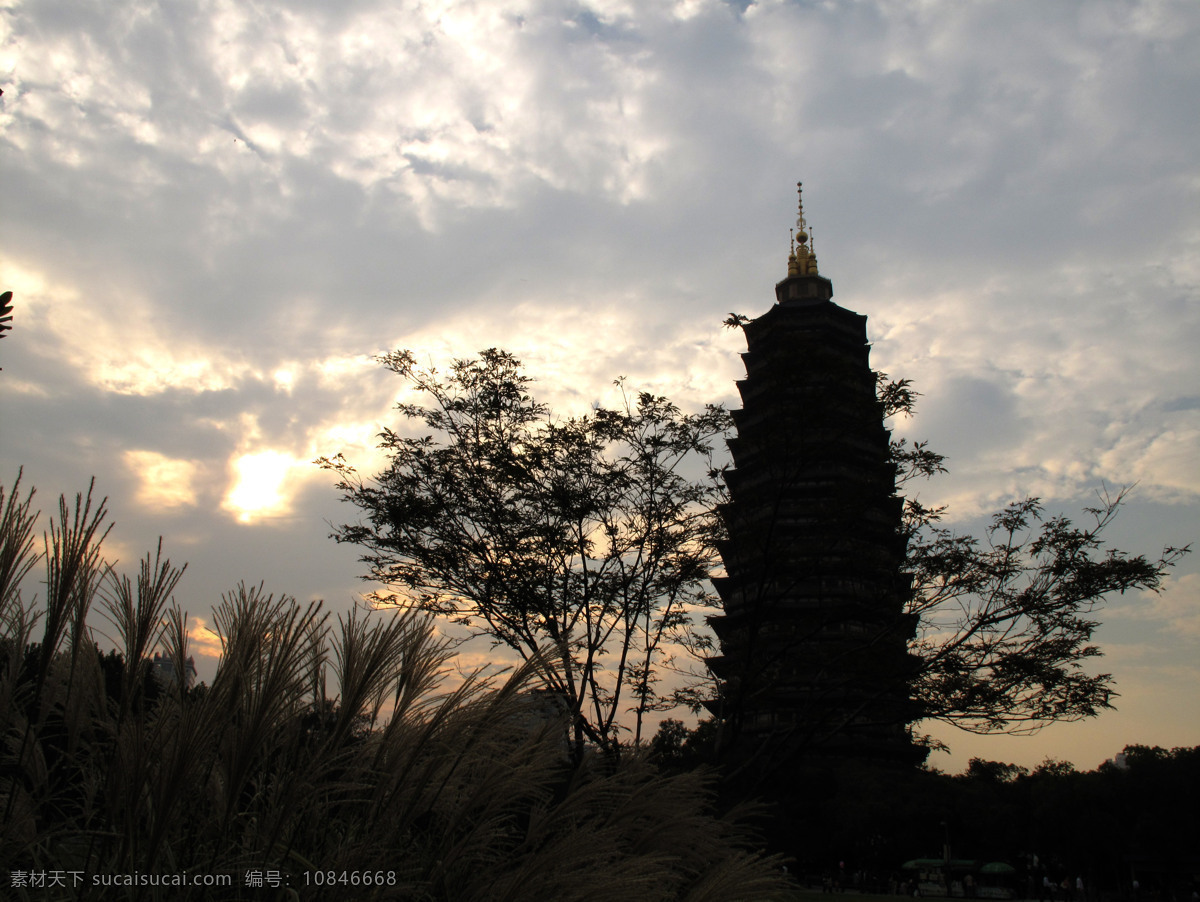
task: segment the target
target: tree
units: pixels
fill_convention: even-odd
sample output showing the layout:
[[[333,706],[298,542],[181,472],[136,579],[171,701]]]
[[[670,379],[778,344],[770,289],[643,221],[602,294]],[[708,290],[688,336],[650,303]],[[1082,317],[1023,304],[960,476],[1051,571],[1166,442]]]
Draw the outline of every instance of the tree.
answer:
[[[0,294],[0,338],[5,337],[5,332],[12,330],[11,322],[13,318],[12,313],[13,308],[11,304],[12,296],[12,291],[6,291]]]
[[[615,753],[622,710],[632,710],[636,743],[648,711],[671,706],[658,689],[661,669],[669,665],[671,640],[689,627],[693,607],[713,604],[705,585],[714,560],[712,537],[719,473],[711,466],[712,440],[725,434],[729,415],[718,406],[687,415],[663,398],[646,393],[629,394],[618,379],[624,402],[618,410],[597,406],[588,415],[557,420],[529,394],[530,381],[513,355],[491,348],[474,359],[455,360],[447,374],[418,366],[410,351],[397,351],[377,359],[430,401],[429,406],[397,404],[402,417],[433,432],[412,436],[387,429],[379,437],[391,461],[383,472],[367,483],[340,454],[316,461],[339,476],[338,490],[365,515],[365,522],[338,527],[333,538],[365,547],[369,578],[388,587],[376,599],[441,615],[518,652],[525,660],[544,659],[547,685],[570,712],[576,741],[587,739]]]

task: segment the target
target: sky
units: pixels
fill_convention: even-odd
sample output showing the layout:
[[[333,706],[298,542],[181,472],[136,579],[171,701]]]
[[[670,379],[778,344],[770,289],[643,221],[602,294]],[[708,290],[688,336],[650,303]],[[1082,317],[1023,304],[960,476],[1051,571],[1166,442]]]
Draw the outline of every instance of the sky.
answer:
[[[977,532],[989,513],[1026,494],[1075,517],[1104,489],[1136,484],[1110,536],[1117,548],[1150,554],[1200,539],[1200,11],[1194,0],[748,2],[744,0],[492,0],[488,2],[8,0],[0,11],[0,289],[14,291],[14,329],[0,344],[0,482],[10,487],[20,467],[45,509],[95,480],[116,524],[104,552],[128,569],[162,537],[167,555],[190,566],[175,597],[189,611],[202,675],[212,664],[211,607],[240,580],[344,610],[365,590],[355,549],[330,541],[331,524],[354,518],[313,458],[340,452],[369,474],[382,460],[372,449],[402,386],[370,357],[401,347],[438,366],[495,345],[518,354],[553,409],[566,415],[610,398],[615,377],[696,410],[709,402],[736,406],[743,337],[721,320],[766,312],[785,269],[799,179],[818,258],[840,305],[867,315],[873,365],[922,391],[916,417],[896,429],[948,455],[951,473],[918,487],[922,503],[949,504],[949,525]],[[1023,737],[978,737],[926,726],[953,749],[930,762],[953,773],[974,756],[1032,766],[1050,757],[1090,770],[1129,744],[1200,746],[1200,567],[1194,554],[1175,570],[1159,595],[1132,593],[1108,601],[1097,637],[1121,695],[1116,712]]]

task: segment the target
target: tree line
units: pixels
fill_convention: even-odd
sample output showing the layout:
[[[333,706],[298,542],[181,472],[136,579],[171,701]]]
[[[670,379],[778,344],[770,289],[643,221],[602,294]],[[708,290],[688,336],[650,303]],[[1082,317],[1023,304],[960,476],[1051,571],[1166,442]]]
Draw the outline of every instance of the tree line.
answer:
[[[1155,899],[1189,902],[1200,887],[1200,747],[1164,748],[1130,745],[1093,771],[1078,771],[1070,762],[1047,760],[1034,769],[976,758],[960,776],[919,769],[883,780],[877,772],[852,766],[832,773],[835,785],[811,794],[805,820],[790,838],[802,870],[814,883],[839,871],[839,861],[850,876],[858,874],[861,888],[885,893],[906,879],[916,882],[917,871],[901,869],[909,861],[940,862],[945,857],[965,864],[955,876],[960,882],[973,861],[977,879],[983,865],[997,861],[1012,866],[1013,872],[991,882],[1024,899],[1118,900]]]

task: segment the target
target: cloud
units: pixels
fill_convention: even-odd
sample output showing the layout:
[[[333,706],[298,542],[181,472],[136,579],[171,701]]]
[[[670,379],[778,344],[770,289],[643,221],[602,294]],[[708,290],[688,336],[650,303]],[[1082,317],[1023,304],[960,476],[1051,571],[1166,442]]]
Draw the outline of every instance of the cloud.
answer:
[[[137,476],[141,483],[135,498],[137,502],[156,512],[175,508],[196,506],[197,500],[196,482],[198,466],[192,461],[171,459],[155,451],[129,449],[124,454],[125,463]]]
[[[81,285],[58,283],[44,273],[24,268],[18,260],[0,257],[0,262],[20,303],[21,338],[44,356],[56,358],[60,366],[76,371],[85,382],[108,393],[148,396],[174,389],[200,392],[225,390],[255,372],[247,363],[215,353],[211,347],[164,330],[155,304],[149,298],[125,295],[106,285],[91,290]]]
[[[818,205],[819,250],[845,304],[871,314],[878,363],[916,381],[927,396],[921,418],[952,456],[956,497],[975,512],[1019,486],[993,475],[1005,467],[1028,489],[1067,498],[1103,477],[1179,498],[1195,494],[1187,473],[1195,426],[1160,409],[1198,336],[1195,219],[1184,200],[1198,183],[1184,155],[1197,118],[1177,115],[1196,65],[1182,51],[1197,34],[1196,18],[1171,4],[1100,10],[1070,5],[1032,17],[1017,8],[865,5],[840,13],[804,5],[695,3],[654,10],[625,4],[428,5],[403,11],[367,2],[332,11],[193,3],[166,10],[126,1],[109,16],[22,6],[11,16],[6,121],[22,179],[13,210],[27,223],[6,262],[34,273],[22,299],[35,352],[59,355],[105,393],[232,392],[221,421],[235,420],[271,384],[303,409],[332,400],[301,385],[310,364],[471,330],[452,354],[500,343],[539,347],[524,355],[556,383],[593,396],[618,372],[690,366],[673,348],[694,348],[695,322],[730,307],[754,313],[769,302],[764,219],[742,226],[802,155]],[[327,419],[364,420],[349,392]],[[697,395],[730,397],[716,379],[692,383]],[[606,353],[567,347],[604,331]],[[21,380],[19,390],[44,394],[48,383]],[[47,250],[66,242],[82,250],[64,258]]]
[[[1200,316],[1178,304],[1179,293],[1200,291],[1187,268],[1145,269],[1137,275],[1070,268],[1039,274],[1040,288],[1026,274],[1013,274],[969,294],[964,289],[927,298],[902,298],[872,322],[879,349],[888,355],[879,364],[894,375],[910,376],[923,394],[915,420],[897,424],[900,434],[930,438],[933,447],[949,454],[957,502],[970,514],[994,505],[1008,492],[1058,499],[1084,496],[1102,480],[1117,484],[1139,483],[1139,491],[1164,499],[1194,502],[1198,485],[1186,466],[1200,448],[1193,423],[1195,411],[1171,401],[1186,393],[1187,347],[1200,340]],[[1013,475],[1011,481],[995,483],[999,471]],[[984,473],[993,486],[990,492],[976,478]]]
[[[1120,605],[1112,610],[1111,616],[1117,619],[1132,620],[1150,624],[1162,635],[1194,641],[1200,639],[1200,573],[1184,573],[1177,575],[1168,575],[1163,581],[1161,589],[1158,593],[1143,592],[1136,603]],[[1146,653],[1140,663],[1147,666],[1155,666],[1163,650],[1153,651],[1153,646],[1143,645]]]
[[[223,645],[219,636],[214,630],[209,627],[207,619],[197,616],[191,616],[188,622],[187,636],[189,644],[189,651],[196,655],[214,660],[219,660],[223,653]]]
[[[328,543],[326,522],[343,517],[330,484],[308,461],[341,450],[368,474],[382,463],[373,446],[401,386],[368,358],[404,346],[437,363],[499,345],[524,358],[539,395],[564,414],[613,400],[612,378],[668,395],[685,407],[735,399],[742,335],[718,327],[727,312],[762,314],[784,269],[795,179],[802,178],[818,256],[841,305],[868,315],[873,363],[924,391],[916,418],[895,428],[951,455],[951,474],[919,489],[966,523],[1025,493],[1068,508],[1088,501],[1098,485],[1138,482],[1137,541],[1171,541],[1196,507],[1200,322],[1199,7],[1190,3],[926,4],[591,0],[243,5],[220,0],[68,2],[14,5],[0,22],[0,139],[6,162],[0,277],[16,296],[14,331],[1,344],[0,457],[8,471],[25,462],[47,492],[74,491],[95,473],[113,496],[125,547],[143,547],[164,530],[194,556],[186,590],[208,605],[236,578],[282,580],[296,594],[352,595],[353,551]]]

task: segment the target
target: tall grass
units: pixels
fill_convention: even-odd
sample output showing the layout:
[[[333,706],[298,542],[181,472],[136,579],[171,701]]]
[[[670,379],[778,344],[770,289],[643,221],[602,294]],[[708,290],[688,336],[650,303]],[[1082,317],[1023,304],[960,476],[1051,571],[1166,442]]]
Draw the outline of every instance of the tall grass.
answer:
[[[60,504],[37,549],[32,490],[22,496],[19,476],[9,493],[0,487],[0,878],[6,898],[172,899],[363,898],[430,900],[723,900],[780,898],[785,892],[777,861],[753,854],[737,824],[710,814],[711,787],[701,775],[663,777],[634,755],[619,762],[565,755],[565,727],[536,695],[539,661],[499,678],[472,677],[449,689],[444,679],[452,653],[424,616],[355,610],[334,618],[323,608],[242,584],[222,597],[212,617],[224,651],[211,686],[164,683],[151,673],[150,657],[159,651],[181,665],[188,655],[187,616],[171,598],[183,574],[159,549],[142,560],[136,580],[113,573],[101,559],[107,507],[90,492]],[[233,875],[233,887],[91,887],[94,876],[132,874]],[[382,886],[305,887],[304,871],[385,874]],[[13,872],[78,872],[84,885],[57,889],[11,887]],[[107,622],[118,654],[104,656],[87,619],[94,606]],[[47,572],[42,600],[23,598],[22,581],[40,562]],[[246,872],[290,874],[290,887],[247,888]]]

